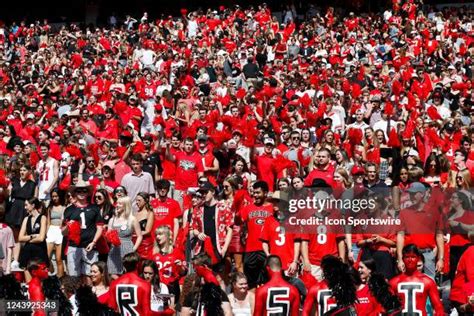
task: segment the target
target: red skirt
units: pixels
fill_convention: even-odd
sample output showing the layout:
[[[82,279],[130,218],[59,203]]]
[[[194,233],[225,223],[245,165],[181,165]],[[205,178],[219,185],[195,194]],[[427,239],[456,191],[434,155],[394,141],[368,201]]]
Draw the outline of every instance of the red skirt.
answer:
[[[243,253],[244,251],[244,246],[241,239],[241,227],[237,225],[233,226],[232,238],[229,246],[228,253],[230,254],[239,253]]]

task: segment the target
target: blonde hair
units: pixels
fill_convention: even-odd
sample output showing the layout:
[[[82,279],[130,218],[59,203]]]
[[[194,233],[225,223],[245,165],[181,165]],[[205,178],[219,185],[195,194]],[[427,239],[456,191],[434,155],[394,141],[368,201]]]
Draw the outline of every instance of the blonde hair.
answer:
[[[134,217],[132,213],[132,205],[130,197],[126,196],[125,196],[117,199],[117,203],[121,203],[123,206],[123,213],[119,216],[127,220],[128,225],[129,227],[131,226],[134,219]]]
[[[459,172],[455,175],[456,177],[461,176],[463,179],[463,189],[467,189],[472,187],[472,183],[471,174],[469,170],[470,169],[463,169],[465,170],[457,171]],[[457,184],[457,180],[455,183]]]
[[[341,167],[340,167],[336,169],[335,173],[337,173],[342,177],[343,181],[344,184],[346,188],[350,188],[352,186],[352,182],[348,172],[345,168]]]
[[[167,237],[167,245],[163,246],[163,247],[157,242],[156,237],[155,238],[155,252],[160,252],[171,253],[173,249],[173,245],[172,234],[170,227],[166,225],[162,225],[162,226],[157,227],[155,231],[155,236],[156,236],[158,236],[158,234],[165,234]]]

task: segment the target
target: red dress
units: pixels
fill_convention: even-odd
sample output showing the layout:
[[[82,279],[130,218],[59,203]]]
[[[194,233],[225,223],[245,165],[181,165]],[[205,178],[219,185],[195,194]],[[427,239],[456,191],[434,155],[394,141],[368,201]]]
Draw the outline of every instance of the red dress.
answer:
[[[153,254],[154,239],[154,235],[155,234],[151,233],[146,236],[143,236],[142,242],[141,243],[137,250],[137,251],[141,258],[146,259],[151,259]],[[146,230],[147,220],[147,218],[143,219],[138,223],[142,232]],[[136,235],[133,235],[133,242],[135,243],[136,239]]]

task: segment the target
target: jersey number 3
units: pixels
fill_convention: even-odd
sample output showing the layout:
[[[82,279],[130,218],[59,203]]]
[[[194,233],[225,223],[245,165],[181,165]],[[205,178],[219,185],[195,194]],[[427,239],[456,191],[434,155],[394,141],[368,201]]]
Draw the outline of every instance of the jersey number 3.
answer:
[[[137,286],[133,285],[125,284],[127,285],[117,285],[117,291],[116,289],[117,297],[117,303],[120,310],[120,315],[133,316],[139,316],[139,313],[135,309],[138,303]]]
[[[289,315],[290,307],[289,297],[290,289],[286,287],[277,287],[273,288],[269,288],[268,291],[266,306],[267,311],[267,315],[284,316]]]

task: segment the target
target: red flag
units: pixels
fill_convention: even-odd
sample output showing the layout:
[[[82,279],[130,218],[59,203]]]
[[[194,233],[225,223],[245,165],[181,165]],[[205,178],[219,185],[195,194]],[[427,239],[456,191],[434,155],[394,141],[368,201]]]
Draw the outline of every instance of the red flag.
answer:
[[[392,128],[390,131],[387,144],[390,147],[396,148],[400,148],[401,146],[400,140],[396,130],[395,128]]]
[[[432,105],[428,107],[427,111],[427,115],[434,121],[438,120],[442,120],[442,119],[435,106]]]
[[[392,116],[394,112],[394,108],[392,103],[388,101],[385,104],[385,106],[384,111],[386,115],[390,117],[391,116]]]

